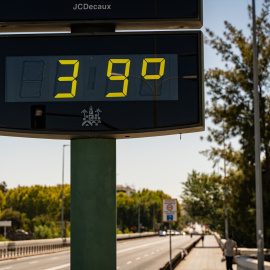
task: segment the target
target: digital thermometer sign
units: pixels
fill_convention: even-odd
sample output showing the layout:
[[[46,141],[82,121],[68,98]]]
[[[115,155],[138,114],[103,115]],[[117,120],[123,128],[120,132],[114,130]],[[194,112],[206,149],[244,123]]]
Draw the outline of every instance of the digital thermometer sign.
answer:
[[[156,32],[140,33],[84,34],[25,36],[0,36],[0,131],[1,135],[67,139],[89,137],[127,138],[184,133],[204,130],[203,68],[202,34],[198,31],[191,32]]]
[[[156,55],[144,54],[139,55],[133,54],[131,55],[94,55],[46,56],[6,57],[6,73],[5,102],[36,102],[85,101],[150,101],[154,98],[161,100],[178,100],[178,56],[169,54]]]

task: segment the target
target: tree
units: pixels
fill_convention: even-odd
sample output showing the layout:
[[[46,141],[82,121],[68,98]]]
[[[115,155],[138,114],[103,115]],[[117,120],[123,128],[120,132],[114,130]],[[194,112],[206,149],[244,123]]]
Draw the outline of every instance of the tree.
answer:
[[[239,30],[227,21],[225,21],[225,27],[224,38],[218,37],[207,28],[208,37],[207,42],[213,49],[215,49],[225,63],[225,69],[214,68],[207,71],[205,75],[206,85],[209,89],[208,93],[212,102],[207,104],[206,112],[207,116],[211,119],[215,126],[209,128],[209,135],[207,139],[211,142],[215,142],[218,147],[212,147],[208,153],[209,159],[223,158],[232,165],[234,166],[234,174],[230,174],[230,180],[234,179],[236,182],[228,181],[234,189],[233,192],[236,196],[230,202],[234,210],[231,214],[231,221],[237,220],[240,222],[233,228],[241,238],[236,240],[245,242],[248,236],[254,235],[255,227],[255,215],[254,217],[255,206],[254,129],[253,86],[253,61],[252,38],[252,26],[248,25],[250,32],[250,37],[245,37],[242,30]],[[263,167],[264,204],[264,208],[268,209],[270,205],[270,116],[270,101],[269,88],[270,84],[269,80],[270,76],[270,31],[269,16],[270,0],[265,0],[260,16],[256,20],[257,29],[258,49],[259,89],[260,107],[261,149],[263,158],[262,169]],[[269,211],[264,211],[265,235],[266,245],[270,243],[270,216]],[[224,141],[224,131],[228,139],[237,139],[240,146],[239,151],[235,151],[229,142],[226,150],[222,146]],[[256,240],[255,238],[246,243],[252,246],[256,246]],[[251,16],[251,6],[248,7]],[[239,175],[240,179],[236,178],[235,175]],[[239,216],[243,218],[239,221]]]
[[[224,218],[223,213],[223,194],[221,180],[221,176],[214,174],[208,175],[203,173],[199,173],[194,170],[188,177],[187,181],[183,184],[184,186],[183,191],[181,196],[182,200],[185,205],[185,209],[188,215],[193,219],[204,224],[209,225],[211,229],[220,232],[224,229],[223,222]]]
[[[3,211],[5,204],[5,197],[3,192],[2,191],[1,189],[0,192],[0,214],[2,209]]]
[[[1,217],[0,220],[5,220],[12,221],[12,227],[15,232],[17,229],[21,229],[23,226],[23,219],[21,213],[19,211],[15,211],[11,209],[6,209],[1,213]]]
[[[0,183],[0,189],[5,195],[7,193],[8,189],[7,190],[7,185],[5,181],[4,181]]]

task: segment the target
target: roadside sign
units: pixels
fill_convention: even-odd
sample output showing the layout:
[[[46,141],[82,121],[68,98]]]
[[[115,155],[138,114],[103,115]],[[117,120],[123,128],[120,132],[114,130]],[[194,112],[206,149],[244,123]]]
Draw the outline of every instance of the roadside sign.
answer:
[[[163,222],[176,222],[178,220],[177,209],[177,199],[163,199]]]
[[[120,0],[97,0],[93,1],[89,0],[80,1],[74,0],[22,0],[0,0],[0,25],[6,26],[9,24],[17,25],[21,24],[41,24],[60,25],[70,26],[77,23],[91,23],[95,24],[102,23],[115,25],[117,30],[138,29],[180,29],[187,28],[200,29],[202,26],[202,0],[155,0],[138,0],[134,1]],[[6,30],[0,28],[0,32]]]
[[[12,225],[12,221],[0,221],[0,227],[11,227]]]

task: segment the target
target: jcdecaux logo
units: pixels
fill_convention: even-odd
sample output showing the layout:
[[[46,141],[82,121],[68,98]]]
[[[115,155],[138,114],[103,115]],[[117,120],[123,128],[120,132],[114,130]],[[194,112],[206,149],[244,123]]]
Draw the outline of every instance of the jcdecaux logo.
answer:
[[[74,5],[73,10],[111,10],[111,5],[91,5],[87,3],[78,3]]]

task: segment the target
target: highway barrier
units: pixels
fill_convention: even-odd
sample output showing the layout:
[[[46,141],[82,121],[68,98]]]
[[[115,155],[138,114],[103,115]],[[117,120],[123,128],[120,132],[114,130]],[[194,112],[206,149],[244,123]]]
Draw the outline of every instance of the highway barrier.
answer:
[[[18,257],[30,256],[39,254],[50,253],[58,251],[67,250],[70,246],[70,238],[57,238],[55,239],[32,240],[18,241],[10,241],[0,242],[0,260],[13,258]]]
[[[20,257],[31,256],[40,254],[49,253],[66,250],[70,248],[70,238],[57,238],[53,239],[34,240],[14,241],[10,241],[0,242],[0,260],[15,258]],[[121,240],[125,240],[137,238],[157,236],[159,233],[149,232],[142,233],[122,234],[117,234],[117,241]]]
[[[191,251],[193,247],[195,247],[197,243],[201,240],[201,236],[195,240],[191,243],[190,243],[177,254],[172,260],[172,269],[174,269],[185,257]],[[170,270],[170,262],[168,262],[159,270]]]
[[[157,236],[159,234],[156,232],[144,232],[142,233],[123,234],[117,234],[117,241],[122,240],[132,239],[136,238],[149,237]]]

